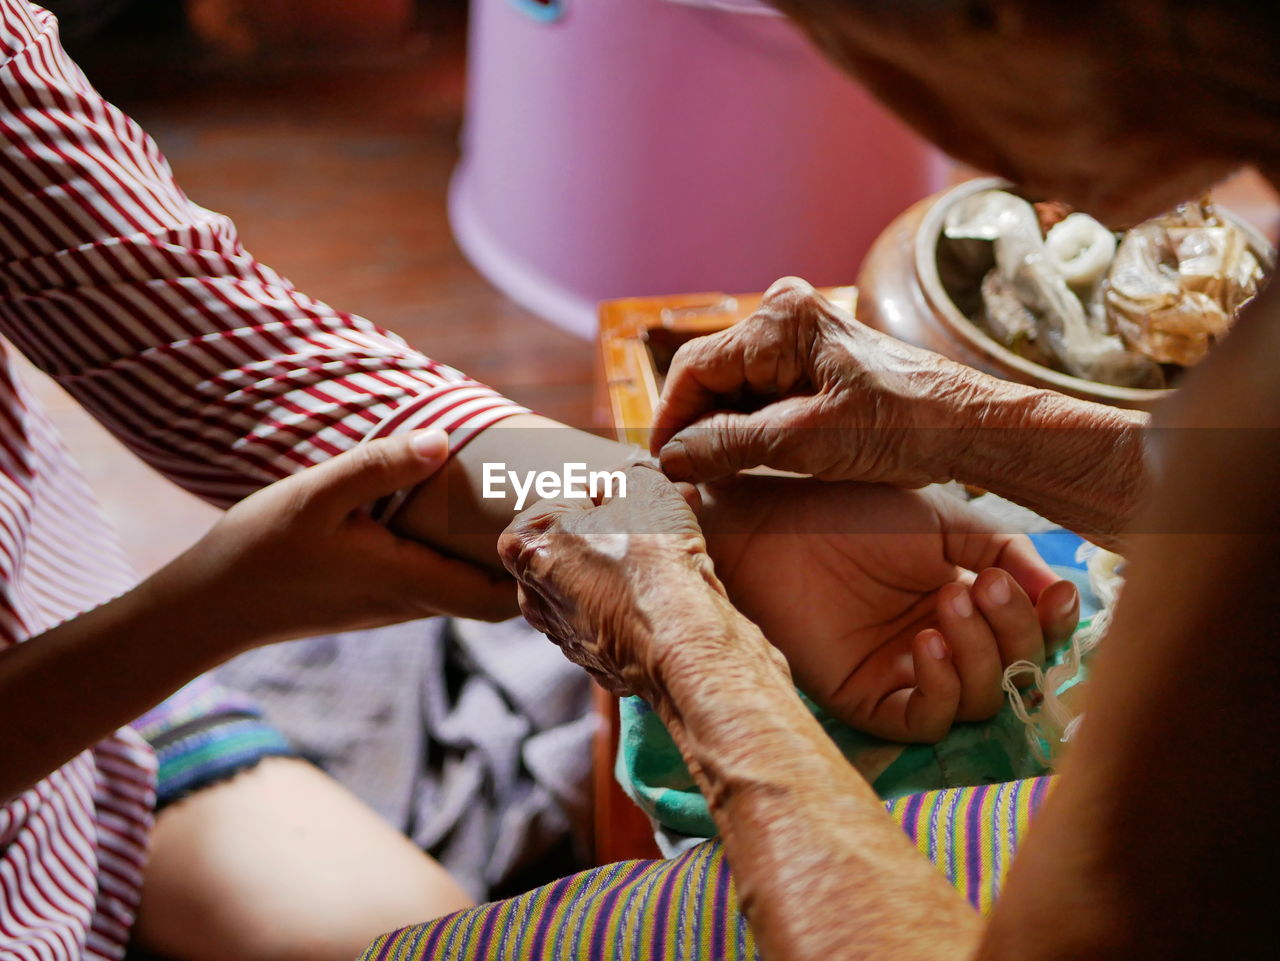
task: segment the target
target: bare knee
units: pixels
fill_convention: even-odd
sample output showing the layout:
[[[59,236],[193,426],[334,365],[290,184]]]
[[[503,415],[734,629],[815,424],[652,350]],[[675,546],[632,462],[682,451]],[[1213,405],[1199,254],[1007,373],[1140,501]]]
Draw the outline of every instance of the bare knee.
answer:
[[[208,789],[164,811],[158,818],[135,936],[140,946],[181,961],[328,961],[351,961],[380,933],[440,916],[470,906],[470,899],[444,870],[327,775],[298,760],[273,759],[229,782]]]

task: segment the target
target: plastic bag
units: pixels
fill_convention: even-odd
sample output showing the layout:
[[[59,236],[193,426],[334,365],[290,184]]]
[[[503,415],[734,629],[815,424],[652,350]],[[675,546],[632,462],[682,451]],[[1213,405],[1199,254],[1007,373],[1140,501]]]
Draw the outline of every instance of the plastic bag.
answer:
[[[1129,231],[1122,241],[1108,277],[1106,295],[1108,315],[1127,345],[1160,362],[1191,366],[1203,359],[1215,340],[1227,332],[1241,308],[1256,294],[1263,269],[1249,247],[1245,233],[1204,204],[1184,206],[1173,214],[1152,220]]]
[[[1004,344],[1014,350],[1020,341],[1034,340],[1036,349],[1052,358],[1059,369],[1086,379],[1123,386],[1152,387],[1163,386],[1163,370],[1149,358],[1128,349],[1119,336],[1106,330],[1095,320],[1047,254],[1039,216],[1032,204],[1005,191],[989,190],[968,197],[949,212],[944,229],[947,238],[992,240],[1000,283],[983,283],[984,311],[986,318],[1009,318]],[[1012,293],[1035,321],[1033,339],[1024,324],[1013,322],[1006,295]],[[1024,342],[1019,352],[1028,355]],[[1000,340],[1002,333],[991,331]]]

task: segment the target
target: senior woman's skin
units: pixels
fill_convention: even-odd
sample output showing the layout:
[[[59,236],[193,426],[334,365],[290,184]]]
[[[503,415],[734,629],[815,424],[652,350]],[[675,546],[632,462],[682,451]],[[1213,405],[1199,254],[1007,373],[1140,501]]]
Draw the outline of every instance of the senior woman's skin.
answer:
[[[831,480],[875,481],[913,487],[954,480],[991,490],[1108,547],[1115,547],[1145,488],[1142,433],[1147,416],[1001,380],[866,327],[797,278],[785,278],[772,286],[753,316],[724,331],[685,343],[673,360],[655,417],[652,445],[666,473],[675,480],[704,481],[761,465]]]
[[[580,501],[546,501],[522,513],[499,541],[503,560],[518,582],[525,616],[585,668],[649,699],[671,732],[709,804],[734,868],[737,893],[766,957],[819,961],[848,957],[909,959],[964,956],[945,952],[978,940],[978,919],[884,814],[883,805],[795,696],[787,664],[756,627],[733,607],[715,574],[695,516],[674,487],[651,468],[632,468],[629,494],[594,511]],[[856,925],[820,923],[828,912],[858,919]],[[937,672],[944,665],[925,656],[920,667]],[[850,954],[854,933],[867,954]]]
[[[727,607],[669,493],[649,492],[679,534],[672,549],[634,539],[608,555],[594,549],[589,520],[604,513],[569,505],[535,529],[514,528],[504,546],[530,614],[577,655],[648,693],[676,733],[721,828],[745,909],[767,957],[792,961],[865,958],[1104,959],[1262,957],[1275,951],[1269,877],[1280,853],[1280,831],[1274,813],[1280,658],[1274,657],[1280,553],[1280,294],[1268,290],[1246,311],[1233,331],[1157,416],[1156,467],[1131,530],[1170,530],[1128,538],[1127,586],[1093,673],[1088,712],[1056,787],[1025,840],[992,917],[983,925],[944,887],[876,806],[871,793],[796,710],[784,676],[755,628]],[[1265,171],[1280,170],[1280,17],[1271,5],[1238,3],[861,0],[784,0],[829,52],[956,154],[1117,223],[1136,221],[1201,190],[1236,164],[1252,161]],[[688,597],[675,606],[656,600],[682,590]]]
[[[504,561],[518,581],[525,616],[592,672],[649,699],[677,740],[724,839],[742,907],[767,958],[776,961],[1139,959],[1261,957],[1274,947],[1266,878],[1280,850],[1273,808],[1279,660],[1273,656],[1280,547],[1280,377],[1235,375],[1255,357],[1280,355],[1278,297],[1270,292],[1241,320],[1239,329],[1183,389],[1168,423],[1201,429],[1166,432],[1162,455],[1184,466],[1158,485],[1147,511],[1183,533],[1134,537],[1127,587],[1094,671],[1088,713],[1056,786],[1022,845],[993,915],[983,923],[914,848],[796,698],[784,663],[757,628],[726,601],[693,516],[675,489],[642,467],[629,497],[595,508],[580,502],[541,502],[520,515],[499,544]]]

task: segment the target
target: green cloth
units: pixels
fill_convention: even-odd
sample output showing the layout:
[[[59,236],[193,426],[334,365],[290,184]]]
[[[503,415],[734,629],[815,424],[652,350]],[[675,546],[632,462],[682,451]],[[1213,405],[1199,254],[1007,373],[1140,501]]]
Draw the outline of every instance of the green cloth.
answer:
[[[981,723],[959,724],[937,745],[897,745],[858,731],[833,718],[800,693],[800,697],[840,749],[856,765],[876,752],[901,751],[873,781],[874,788],[885,801],[927,791],[1024,779],[1050,773],[1030,752],[1024,728],[1007,705],[995,718]],[[636,696],[621,701],[621,740],[616,773],[627,794],[660,825],[691,837],[713,837],[716,833],[709,809],[665,726],[647,703]]]
[[[936,745],[901,745],[862,733],[835,719],[801,693],[796,692],[847,758],[870,778],[877,793],[885,800],[936,790],[999,783],[1044,775],[1050,772],[1032,753],[1025,728],[1007,704],[995,717],[983,722],[958,724]],[[631,696],[620,701],[620,739],[615,774],[626,793],[660,826],[687,836],[709,839],[717,833],[706,803],[663,722],[643,699]],[[1097,607],[1081,567],[1054,565],[1055,572],[1076,582],[1081,594],[1082,630]],[[1049,658],[1051,665],[1067,657],[1069,644]]]

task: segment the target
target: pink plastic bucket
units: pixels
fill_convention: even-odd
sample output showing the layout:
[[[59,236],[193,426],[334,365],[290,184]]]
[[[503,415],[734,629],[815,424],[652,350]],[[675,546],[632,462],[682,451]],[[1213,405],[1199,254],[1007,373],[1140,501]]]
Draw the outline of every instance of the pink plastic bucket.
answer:
[[[756,0],[472,0],[467,112],[462,158],[451,184],[450,218],[459,243],[472,262],[497,286],[547,319],[585,336],[594,333],[596,303],[606,298],[712,290],[762,290],[780,275],[799,274],[818,284],[849,283],[876,235],[904,208],[941,186],[942,166],[937,155],[824,60],[790,23]]]

